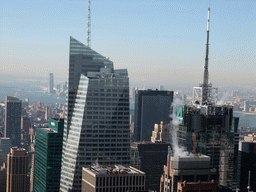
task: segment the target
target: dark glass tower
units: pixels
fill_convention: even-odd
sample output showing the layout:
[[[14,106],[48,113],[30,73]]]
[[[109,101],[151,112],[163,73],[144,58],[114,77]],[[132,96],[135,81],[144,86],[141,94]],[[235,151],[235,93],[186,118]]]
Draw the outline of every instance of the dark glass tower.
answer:
[[[20,146],[21,136],[21,109],[22,101],[17,98],[9,96],[7,96],[6,99],[5,104],[6,108],[5,123],[5,137],[9,137],[10,138],[12,143],[12,147],[16,146],[18,147]]]
[[[131,145],[131,166],[132,166],[146,173],[146,183],[145,181],[146,186],[145,190],[159,191],[160,185],[160,178],[163,173],[163,168],[165,164],[166,166],[168,151],[168,147],[171,145],[168,143],[162,143],[140,142],[132,142]],[[136,161],[137,165],[134,163]]]
[[[136,90],[135,97],[135,109],[134,136],[134,140],[138,142],[141,141],[149,141],[151,140],[152,132],[154,129],[154,124],[158,124],[162,121],[169,123],[171,119],[170,117],[171,111],[171,105],[173,101],[173,92],[171,91],[146,90],[145,90]]]
[[[36,142],[35,163],[35,167],[34,190],[38,192],[54,192],[59,190],[60,182],[61,159],[62,155],[63,133],[64,123],[64,119],[49,119],[49,128],[36,128]]]
[[[70,42],[70,53],[69,76],[68,90],[64,131],[63,153],[62,160],[61,176],[60,191],[81,191],[82,168],[90,165],[97,160],[102,165],[112,165],[116,164],[129,165],[130,159],[129,102],[129,80],[127,70],[114,70],[112,61],[104,57],[78,41],[71,37]]]
[[[254,142],[239,141],[239,168],[238,172],[240,173],[239,180],[240,178],[240,183],[239,188],[241,192],[246,192],[248,191],[247,186],[248,188],[248,180],[250,179],[249,185],[250,187],[250,191],[256,191],[256,143]],[[250,178],[249,175],[249,170],[250,172]]]

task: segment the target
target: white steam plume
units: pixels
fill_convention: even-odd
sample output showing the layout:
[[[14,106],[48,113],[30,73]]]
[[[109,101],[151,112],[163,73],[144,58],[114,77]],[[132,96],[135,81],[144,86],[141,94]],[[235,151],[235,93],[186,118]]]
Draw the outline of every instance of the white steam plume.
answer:
[[[229,92],[225,92],[220,101],[217,101],[216,105],[223,105],[226,100],[227,102],[227,100],[230,96],[230,92],[228,91]]]
[[[171,124],[172,130],[171,128],[172,145],[173,155],[176,156],[182,157],[186,157],[190,156],[190,154],[186,149],[185,147],[179,145],[178,142],[177,131],[178,133],[178,127],[180,123],[179,119],[177,117],[177,112],[179,108],[179,107],[183,105],[182,101],[178,98],[175,98],[173,102],[171,107],[172,111],[172,114],[170,116],[172,119]]]

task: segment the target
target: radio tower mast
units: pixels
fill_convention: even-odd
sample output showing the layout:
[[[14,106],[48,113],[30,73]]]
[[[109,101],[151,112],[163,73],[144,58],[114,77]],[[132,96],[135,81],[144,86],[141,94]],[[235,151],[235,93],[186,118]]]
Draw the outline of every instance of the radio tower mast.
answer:
[[[91,23],[90,8],[90,0],[88,0],[88,10],[87,25],[87,46],[90,47],[91,47]]]
[[[206,56],[205,60],[204,73],[203,84],[201,85],[202,87],[202,104],[208,104],[210,102],[211,86],[208,82],[209,78],[208,65],[209,45],[209,35],[210,19],[210,8],[208,8],[208,13],[207,30],[207,34],[206,51]]]

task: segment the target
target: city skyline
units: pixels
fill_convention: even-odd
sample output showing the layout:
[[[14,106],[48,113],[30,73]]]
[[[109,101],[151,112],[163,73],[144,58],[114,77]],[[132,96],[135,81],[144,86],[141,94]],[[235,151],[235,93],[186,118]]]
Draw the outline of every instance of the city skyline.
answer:
[[[153,1],[117,1],[111,0],[107,2],[100,0],[91,0],[91,30],[92,48],[109,57],[116,64],[117,68],[127,68],[131,81],[131,86],[150,85],[159,86],[197,86],[202,79],[205,52],[206,34],[207,10],[209,6],[209,1],[181,1],[176,0],[170,1],[163,0]],[[25,76],[47,76],[47,73],[54,73],[56,78],[67,79],[68,71],[68,46],[70,35],[82,42],[86,43],[87,1],[52,1],[36,2],[32,1],[20,2],[14,0],[10,2],[5,1],[0,9],[1,13],[1,64],[0,70],[1,74],[11,75],[18,74]],[[255,2],[251,1],[211,1],[210,45],[209,63],[210,81],[217,87],[236,87],[255,88],[255,69],[253,61],[255,57]]]

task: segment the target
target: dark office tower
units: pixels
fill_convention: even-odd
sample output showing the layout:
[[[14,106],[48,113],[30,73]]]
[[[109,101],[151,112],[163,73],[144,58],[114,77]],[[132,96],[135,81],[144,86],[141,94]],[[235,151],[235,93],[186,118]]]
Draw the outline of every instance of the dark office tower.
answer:
[[[5,123],[5,137],[9,137],[11,139],[12,145],[13,146],[20,146],[21,134],[21,109],[22,101],[14,97],[8,96],[6,98],[5,104],[6,108]]]
[[[25,131],[27,133],[29,133],[29,129],[31,126],[31,121],[29,117],[21,117],[21,129]]]
[[[49,119],[49,124],[48,128],[36,128],[36,141],[35,154],[34,187],[34,191],[43,192],[45,191],[50,192],[54,192],[59,190],[60,184],[60,177],[61,163],[62,149],[63,137],[64,119]]]
[[[54,74],[53,73],[49,73],[49,77],[48,88],[48,93],[52,94],[53,93],[54,81]]]
[[[246,192],[248,191],[247,186],[248,188],[249,172],[250,170],[250,181],[249,185],[250,187],[250,191],[256,191],[256,143],[254,142],[239,141],[239,168],[238,172],[240,173],[240,188],[239,186],[240,192]]]
[[[208,83],[209,78],[208,67],[209,37],[209,31],[210,9],[208,11],[207,35],[206,54],[204,70],[203,83],[193,89],[193,96],[192,103],[181,107],[178,113],[178,118],[181,123],[179,127],[178,136],[180,144],[185,145],[190,152],[208,155],[211,159],[210,163],[212,168],[216,168],[219,185],[223,186],[230,190],[234,190],[238,187],[237,182],[238,154],[238,144],[239,136],[237,132],[239,118],[233,117],[233,106],[219,104],[215,99],[215,88],[212,87],[212,84]]]
[[[23,146],[23,147],[27,146],[27,148],[30,142],[29,128],[31,128],[31,121],[29,117],[21,117],[21,143]]]
[[[141,141],[150,141],[151,139],[152,132],[154,129],[154,125],[157,124],[162,121],[166,122],[170,122],[171,106],[173,99],[173,92],[171,91],[146,90],[136,90],[135,101],[135,109],[134,140],[138,142]]]
[[[119,70],[114,70],[112,61],[107,58],[102,56],[88,47],[71,37],[70,42],[70,55],[69,76],[68,95],[66,107],[67,107],[64,126],[63,151],[60,187],[60,191],[81,191],[82,167],[91,165],[98,159],[99,164],[104,165],[111,165],[116,164],[129,165],[130,161],[130,155],[129,104],[129,81],[127,69]]]
[[[163,172],[163,168],[167,161],[168,149],[170,145],[169,143],[161,143],[141,142],[132,142],[131,145],[131,166],[132,166],[146,173],[146,183],[145,181],[146,186],[145,190],[150,190],[159,192],[160,184],[160,178]]]
[[[14,147],[12,148],[11,148],[10,152],[7,157],[7,173],[6,192],[18,192],[16,191],[23,192],[27,192],[28,190],[28,179],[27,175],[28,163],[28,155],[25,149],[21,148]]]

